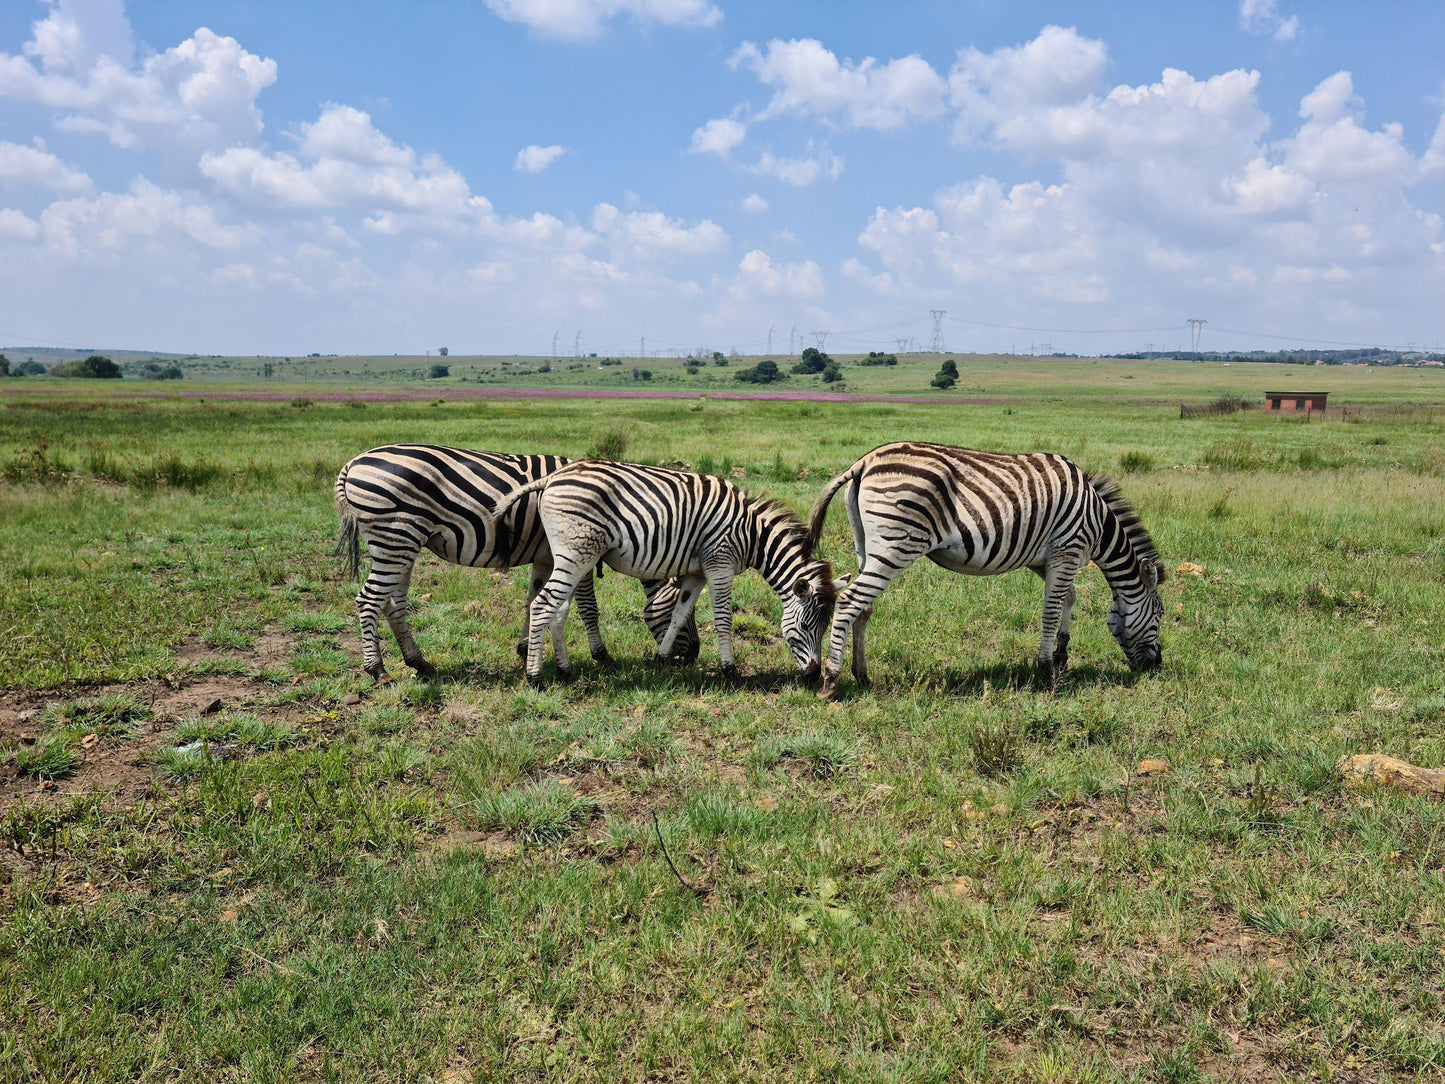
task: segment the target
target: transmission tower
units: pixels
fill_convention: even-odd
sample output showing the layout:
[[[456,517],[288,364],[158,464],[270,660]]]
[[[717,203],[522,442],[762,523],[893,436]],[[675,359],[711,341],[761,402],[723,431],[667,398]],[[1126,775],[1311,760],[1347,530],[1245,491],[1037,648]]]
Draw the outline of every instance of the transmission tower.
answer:
[[[580,341],[582,332],[579,329],[574,340],[574,357],[580,357]]]
[[[933,331],[929,349],[933,353],[944,353],[946,349],[942,327],[942,322],[946,314],[946,310],[930,310],[930,314],[933,320]]]
[[[767,356],[771,356],[772,352],[772,345],[774,328],[770,325],[767,335],[767,347],[766,352]]]
[[[796,330],[796,325],[793,325],[789,333],[789,347],[788,352],[789,356],[792,356],[794,352],[794,343]]]
[[[896,350],[899,353],[905,353],[909,342],[909,338],[895,338]]]
[[[823,353],[827,337],[831,334],[830,330],[816,331],[811,332],[817,343],[817,349]]]
[[[559,360],[558,348],[558,344],[560,336],[560,331],[554,334],[552,342],[552,351],[551,351],[553,360]]]
[[[640,342],[639,357],[646,359],[645,336],[641,336]]]
[[[1191,334],[1191,350],[1197,361],[1199,354],[1199,344],[1203,328],[1208,322],[1204,319],[1192,318],[1187,320]]]

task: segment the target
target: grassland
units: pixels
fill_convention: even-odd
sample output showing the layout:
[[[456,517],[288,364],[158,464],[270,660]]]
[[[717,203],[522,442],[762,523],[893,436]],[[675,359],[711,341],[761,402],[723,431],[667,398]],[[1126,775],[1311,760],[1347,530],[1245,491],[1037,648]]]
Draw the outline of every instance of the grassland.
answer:
[[[0,400],[0,1079],[109,1080],[1413,1080],[1445,1076],[1445,808],[1420,797],[1343,788],[1333,765],[1342,754],[1381,750],[1430,767],[1445,763],[1439,615],[1445,607],[1445,452],[1433,413],[1381,413],[1323,424],[1244,413],[1181,422],[1171,404],[1306,382],[1355,405],[1445,407],[1438,373],[1102,362],[962,364],[961,391],[994,402],[918,404],[700,401],[258,402],[225,398],[243,385],[186,386],[192,397],[126,398],[137,385],[5,384]],[[360,672],[350,595],[329,562],[334,470],[356,450],[395,439],[583,454],[620,435],[631,457],[726,473],[804,510],[823,481],[872,445],[904,436],[1003,449],[1051,448],[1122,476],[1169,562],[1203,568],[1166,584],[1165,668],[1134,678],[1103,627],[1108,591],[1093,571],[1080,582],[1071,673],[1055,690],[1030,671],[1041,592],[1031,576],[968,581],[932,567],[914,569],[883,598],[869,632],[874,685],[829,708],[793,681],[772,595],[751,575],[737,585],[739,685],[719,685],[708,621],[699,667],[654,668],[636,583],[611,575],[599,586],[606,638],[621,667],[539,693],[523,688],[514,651],[524,580],[423,562],[413,591],[419,639],[442,678],[373,688]],[[844,517],[833,515],[824,551],[846,568]],[[1167,760],[1168,772],[1139,776],[1144,758]]]

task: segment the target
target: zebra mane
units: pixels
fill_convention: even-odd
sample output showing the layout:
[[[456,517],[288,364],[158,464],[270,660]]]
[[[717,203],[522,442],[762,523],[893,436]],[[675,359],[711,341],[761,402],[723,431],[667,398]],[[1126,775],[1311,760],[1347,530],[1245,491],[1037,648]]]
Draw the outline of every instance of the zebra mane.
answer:
[[[1115,516],[1129,541],[1141,564],[1152,562],[1158,567],[1160,581],[1164,579],[1164,567],[1152,537],[1141,521],[1137,512],[1124,495],[1117,481],[1107,475],[1085,471],[1086,480]]]
[[[785,541],[798,543],[804,561],[815,561],[815,542],[807,525],[781,499],[770,497],[750,497],[746,498],[749,506],[760,518],[769,522],[773,529],[783,535]],[[823,562],[827,567],[824,583],[818,587],[821,593],[829,597],[835,596],[831,566],[828,562]]]

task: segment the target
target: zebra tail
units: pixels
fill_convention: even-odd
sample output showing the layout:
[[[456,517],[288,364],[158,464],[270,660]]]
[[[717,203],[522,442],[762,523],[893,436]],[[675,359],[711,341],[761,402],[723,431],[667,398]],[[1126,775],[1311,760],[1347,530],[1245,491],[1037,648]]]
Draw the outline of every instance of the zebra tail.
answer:
[[[340,527],[333,555],[351,580],[357,580],[360,576],[360,554],[359,521],[345,497],[345,487],[347,468],[343,468],[337,479],[334,492],[340,521]]]
[[[502,561],[502,567],[504,571],[510,568],[510,558],[514,542],[511,530],[505,521],[506,514],[517,501],[528,494],[545,489],[550,477],[543,477],[509,493],[496,503],[492,511],[492,517],[494,533],[494,552]]]
[[[857,464],[854,464],[827,484],[811,511],[809,519],[807,545],[809,556],[813,553],[820,542],[828,508],[833,496],[857,474]]]

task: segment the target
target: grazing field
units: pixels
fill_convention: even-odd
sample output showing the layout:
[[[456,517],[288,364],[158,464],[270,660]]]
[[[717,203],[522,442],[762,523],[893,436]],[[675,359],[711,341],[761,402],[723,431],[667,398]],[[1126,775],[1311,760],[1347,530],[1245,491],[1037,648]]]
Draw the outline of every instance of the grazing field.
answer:
[[[1382,751],[1431,768],[1445,763],[1445,444],[1445,375],[1429,371],[1132,363],[962,363],[958,393],[994,402],[842,403],[669,400],[363,401],[317,401],[298,383],[150,386],[26,380],[0,386],[0,1080],[565,1080],[1402,1081],[1445,1076],[1445,805],[1389,790],[1345,788],[1334,765],[1341,755]],[[1169,564],[1163,670],[1135,677],[1103,626],[1108,592],[1094,569],[1081,578],[1069,672],[1055,688],[1032,672],[1042,588],[1032,575],[972,580],[917,566],[881,599],[869,630],[871,689],[844,678],[834,707],[800,684],[778,632],[778,601],[754,574],[738,580],[735,644],[744,678],[722,684],[705,606],[698,666],[654,666],[636,582],[610,574],[599,585],[604,634],[620,668],[600,672],[571,622],[578,681],[532,692],[515,656],[526,578],[453,568],[424,554],[413,588],[419,644],[442,671],[435,683],[413,682],[386,638],[394,684],[375,688],[361,672],[351,595],[331,561],[334,472],[360,449],[403,440],[689,463],[806,510],[822,483],[870,447],[904,437],[1007,450],[1052,449],[1120,477]],[[1236,414],[1180,421],[1176,403],[1260,392],[1266,384],[1332,391],[1331,403],[1398,409],[1323,421]],[[845,514],[832,512],[823,553],[851,572]],[[231,397],[283,389],[281,402]]]

